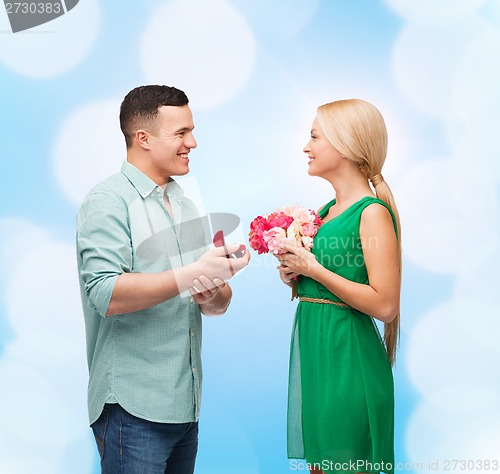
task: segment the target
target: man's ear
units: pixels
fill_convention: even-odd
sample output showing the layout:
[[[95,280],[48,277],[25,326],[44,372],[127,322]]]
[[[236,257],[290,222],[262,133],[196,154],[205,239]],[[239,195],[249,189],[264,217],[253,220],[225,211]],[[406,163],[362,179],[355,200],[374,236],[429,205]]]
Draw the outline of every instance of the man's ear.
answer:
[[[142,148],[146,149],[150,149],[150,145],[149,143],[150,137],[149,132],[148,132],[144,130],[137,130],[135,136],[135,138],[137,142]]]

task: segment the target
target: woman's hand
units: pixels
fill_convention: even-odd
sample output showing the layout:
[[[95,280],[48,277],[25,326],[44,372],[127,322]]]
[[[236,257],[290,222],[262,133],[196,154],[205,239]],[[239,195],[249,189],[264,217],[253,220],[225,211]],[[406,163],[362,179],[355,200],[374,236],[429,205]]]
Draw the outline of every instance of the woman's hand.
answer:
[[[311,276],[315,269],[320,265],[313,254],[304,248],[291,245],[284,245],[283,248],[287,253],[276,256],[280,262],[280,276],[283,275],[294,277],[298,275]]]
[[[293,272],[287,272],[282,265],[280,265],[276,268],[279,270],[280,277],[283,283],[290,287],[292,286],[292,280],[295,280],[298,276],[298,274]]]

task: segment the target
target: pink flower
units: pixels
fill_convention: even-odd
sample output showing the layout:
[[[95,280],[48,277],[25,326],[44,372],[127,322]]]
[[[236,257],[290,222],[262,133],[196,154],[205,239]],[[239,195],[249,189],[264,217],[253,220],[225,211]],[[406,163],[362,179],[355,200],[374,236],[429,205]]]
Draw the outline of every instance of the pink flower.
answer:
[[[294,218],[288,215],[283,212],[274,212],[268,216],[267,221],[270,228],[278,227],[283,229],[287,229],[294,220]]]
[[[311,223],[304,223],[306,224],[302,224],[302,226],[301,231],[302,235],[309,237],[314,237],[316,234],[318,230],[318,226]]]
[[[258,252],[258,254],[265,253],[269,251],[267,244],[264,240],[263,237],[264,232],[269,229],[269,226],[266,217],[258,216],[252,221],[250,225],[249,240],[250,247]]]
[[[313,246],[313,238],[309,236],[303,236],[301,239],[301,241],[303,245],[307,250],[311,250]]]
[[[274,254],[279,254],[286,253],[282,249],[282,245],[286,242],[287,238],[286,232],[283,228],[277,227],[273,227],[273,228],[265,232],[263,236],[265,242],[266,242],[270,252]]]
[[[310,211],[314,213],[314,217],[313,224],[317,225],[318,227],[322,225],[322,221],[320,217],[316,212],[312,211]]]
[[[310,222],[311,220],[311,216],[310,211],[304,208],[298,208],[294,209],[293,214],[295,221],[302,224],[303,223]]]
[[[262,231],[267,230],[271,228],[268,224],[267,218],[260,216],[258,216],[251,222],[250,227],[251,231]]]
[[[313,239],[322,223],[320,217],[316,212],[297,205],[288,205],[276,210],[267,216],[258,216],[251,222],[250,226],[249,239],[250,247],[255,250],[260,254],[270,252],[276,255],[285,253],[282,249],[284,244],[301,246],[309,250],[313,247]]]
[[[266,242],[265,243],[264,239],[256,235],[251,235],[249,241],[250,247],[258,252],[258,254],[266,253],[270,250],[269,249]]]

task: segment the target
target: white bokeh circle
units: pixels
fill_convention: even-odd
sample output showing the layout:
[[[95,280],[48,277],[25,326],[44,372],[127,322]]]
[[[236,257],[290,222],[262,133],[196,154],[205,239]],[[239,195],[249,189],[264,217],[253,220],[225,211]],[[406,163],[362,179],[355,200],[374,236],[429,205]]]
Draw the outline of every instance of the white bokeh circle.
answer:
[[[496,327],[484,323],[482,316],[497,313],[496,306],[485,302],[471,290],[449,302],[433,308],[423,315],[413,328],[407,339],[407,373],[412,383],[424,399],[412,414],[406,429],[406,449],[411,461],[424,463],[424,471],[444,470],[443,461],[447,459],[474,459],[479,460],[492,459],[495,453],[487,433],[497,440],[500,433],[498,426],[500,402],[500,370],[497,363],[498,352],[484,344],[485,338],[496,338],[496,345],[500,344],[500,331]],[[439,469],[428,467],[431,461],[440,463]],[[484,440],[489,449],[484,449]]]
[[[406,450],[410,459],[414,462],[423,465],[419,472],[443,472],[452,471],[453,464],[445,464],[453,460],[469,460],[480,461],[497,459],[498,447],[494,442],[500,439],[500,429],[499,404],[490,404],[483,408],[482,399],[470,398],[470,404],[471,410],[466,413],[447,408],[442,404],[436,404],[426,400],[422,402],[412,414],[406,430],[405,438]],[[468,391],[467,386],[456,386],[454,392],[449,392],[448,396],[450,403],[462,391]],[[484,472],[485,466],[477,463],[477,469],[465,467],[461,472]],[[485,392],[478,391],[470,393],[481,397]]]
[[[11,437],[21,442],[41,446],[60,449],[66,444],[69,435],[68,428],[69,417],[66,408],[66,403],[47,378],[40,372],[18,363],[4,356],[0,361],[0,380],[2,380],[2,392],[0,396],[0,411],[1,429],[10,433]]]
[[[73,203],[80,204],[90,189],[100,181],[115,173],[120,172],[121,164],[126,158],[125,140],[120,130],[119,119],[120,101],[106,101],[89,103],[74,111],[62,126],[57,137],[53,154],[54,158],[53,162],[55,175],[59,184],[66,195]]]
[[[384,3],[391,9],[399,15],[410,21],[418,21],[452,17],[457,16],[468,16],[475,12],[488,1],[486,0],[421,0],[417,1],[411,0],[384,0]]]
[[[271,34],[275,34],[284,39],[290,39],[300,32],[309,24],[316,13],[321,0],[310,0],[306,1],[300,0],[274,0],[270,2],[267,0],[252,0],[252,2],[242,2],[241,6],[247,11],[249,17],[255,18],[255,22],[260,25],[265,25]]]
[[[76,257],[73,245],[54,241],[47,230],[20,219],[0,219],[1,240],[0,253],[2,266],[7,272],[4,294],[6,316],[13,333],[3,348],[0,364],[0,376],[2,383],[0,394],[0,472],[18,473],[35,472],[51,474],[68,472],[67,450],[88,432],[86,398],[88,374],[85,353],[85,335],[76,268]],[[71,472],[83,474],[91,469],[93,461],[72,465]]]
[[[500,254],[498,250],[500,247],[500,235],[498,235],[489,252],[485,254],[484,258],[465,268],[456,275],[454,289],[455,298],[468,298],[474,300],[493,303],[494,301],[498,306],[498,270],[500,267]],[[500,330],[497,335],[500,337]],[[496,318],[500,321],[500,318]]]
[[[143,70],[148,82],[175,86],[185,91],[194,108],[220,105],[233,97],[244,87],[253,71],[256,45],[251,29],[240,13],[224,0],[175,0],[166,4],[154,13],[144,32],[141,42],[141,58]]]
[[[2,360],[11,360],[37,370],[50,382],[56,392],[80,407],[81,414],[73,414],[71,421],[73,427],[68,434],[68,438],[78,432],[77,421],[84,427],[86,422],[86,404],[85,400],[87,373],[85,350],[85,333],[76,266],[76,257],[73,245],[54,241],[41,229],[27,223],[18,223],[14,227],[11,222],[11,229],[16,231],[16,240],[6,242],[1,251],[16,255],[15,263],[9,267],[9,276],[5,287],[6,315],[14,336],[5,346]]]
[[[400,33],[395,43],[392,60],[392,66],[396,82],[401,90],[414,106],[434,116],[443,118],[448,114],[452,106],[452,99],[451,86],[457,65],[468,45],[488,27],[487,23],[477,15],[457,20],[430,24],[410,23],[406,25]]]
[[[67,369],[73,367],[75,363],[85,358],[85,346],[84,341],[85,335],[79,326],[81,326],[79,321],[74,324],[79,328],[72,333],[68,333],[52,331],[52,328],[42,330],[39,328],[29,332],[25,330],[6,346],[5,353],[7,356],[12,357],[21,362],[34,365],[40,368],[55,366]],[[71,322],[70,314],[75,312],[72,310],[68,312],[68,318]]]
[[[471,43],[464,52],[457,67],[452,81],[453,105],[453,111],[462,121],[467,128],[474,132],[474,135],[478,137],[479,148],[483,147],[498,148],[498,132],[500,128],[500,70],[500,31],[491,28],[484,30],[482,34]],[[498,164],[498,153],[495,158]]]
[[[31,450],[30,455],[27,456],[25,447],[21,450],[11,449],[7,449],[0,447],[0,472],[7,474],[23,474],[36,472],[38,474],[60,474],[58,467],[62,459],[62,454],[55,456],[47,450],[37,455]],[[0,443],[5,446],[2,439],[0,436]]]
[[[88,425],[87,404],[87,390],[88,372],[85,355],[85,344],[84,335],[81,335],[79,343],[69,340],[63,336],[55,337],[47,333],[37,333],[38,341],[33,334],[21,334],[7,345],[2,357],[2,361],[15,361],[15,363],[34,370],[50,384],[51,389],[65,401],[65,409],[67,416],[65,422],[66,429],[65,433],[61,433],[60,443],[66,445],[78,438],[86,431]],[[24,382],[20,375],[12,379],[11,383],[22,386]]]
[[[63,345],[74,344],[78,346],[85,337],[76,264],[76,257],[74,246],[67,244],[51,242],[47,244],[34,245],[20,257],[17,265],[13,270],[7,287],[6,304],[8,318],[11,326],[15,333],[21,336],[25,334],[31,337],[38,331],[42,333],[51,332],[54,338],[63,338],[65,341]],[[52,357],[49,350],[43,357]]]
[[[414,325],[407,341],[406,364],[408,376],[412,383],[419,392],[424,395],[433,393],[437,390],[458,385],[467,385],[478,386],[497,391],[500,387],[500,369],[497,362],[497,355],[482,344],[480,335],[486,334],[493,329],[483,325],[478,320],[477,314],[494,310],[488,306],[483,306],[480,301],[476,302],[475,310],[468,313],[468,326],[458,320],[463,319],[464,315],[460,315],[461,308],[472,308],[459,299],[452,301],[433,308],[421,317]],[[478,332],[478,337],[470,337],[471,330]]]
[[[500,184],[500,161],[498,158],[500,155],[500,143],[491,136],[486,136],[483,129],[479,130],[474,123],[470,128],[468,122],[462,121],[457,112],[452,111],[445,123],[447,140],[453,152],[453,159],[465,164],[472,164],[487,173],[492,181]],[[492,118],[493,124],[497,118]]]
[[[2,380],[2,390],[0,394],[0,473],[21,474],[34,472],[42,474],[86,474],[92,471],[96,451],[89,438],[89,432],[85,406],[78,406],[68,392],[60,389],[75,383],[70,373],[61,371],[57,374],[49,374],[25,364],[21,364],[5,354],[0,361],[0,376]],[[85,384],[77,384],[85,395]],[[55,375],[60,384],[52,383]]]
[[[456,324],[469,334],[471,341],[480,344],[495,357],[500,356],[500,319],[498,315],[499,300],[498,295],[498,269],[500,265],[500,256],[498,250],[500,246],[500,236],[498,234],[496,244],[491,247],[489,253],[481,260],[458,273],[455,281],[454,290],[455,298],[462,303],[457,306],[456,319]],[[474,330],[471,330],[471,321],[473,321]]]
[[[26,252],[31,250],[34,245],[42,245],[50,241],[50,236],[46,230],[20,218],[5,218],[0,220],[0,265],[4,270],[0,275],[0,280],[7,280],[10,272]]]
[[[81,0],[76,7],[65,14],[49,22],[25,31],[11,34],[0,34],[0,62],[9,68],[20,74],[31,77],[42,78],[63,74],[83,61],[90,51],[96,40],[100,24],[100,8],[97,0]],[[10,26],[7,15],[0,15],[0,31],[10,31]]]
[[[495,411],[500,405],[500,396],[498,390],[494,387],[487,387],[478,384],[474,385],[463,379],[457,379],[453,385],[437,387],[429,387],[430,391],[425,393],[425,398],[426,402],[450,414],[460,414],[469,417],[481,416],[481,413]],[[480,405],[476,402],[481,399]]]
[[[488,171],[471,163],[464,163],[448,159],[436,159],[423,162],[411,168],[401,178],[397,184],[396,189],[399,210],[402,217],[404,253],[413,263],[430,271],[443,274],[452,273],[468,267],[483,258],[489,253],[497,238],[500,222],[492,217],[500,214],[500,202],[495,183],[490,178]]]

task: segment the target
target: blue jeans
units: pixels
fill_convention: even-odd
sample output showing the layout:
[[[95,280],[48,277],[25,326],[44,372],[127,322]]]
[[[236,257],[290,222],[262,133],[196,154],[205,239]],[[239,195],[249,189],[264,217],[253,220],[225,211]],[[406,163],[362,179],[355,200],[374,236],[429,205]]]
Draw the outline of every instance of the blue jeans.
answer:
[[[99,418],[91,426],[95,437],[101,461],[101,474],[193,474],[198,443],[198,422],[176,424],[151,422],[134,416],[125,411],[119,404],[106,404]]]

